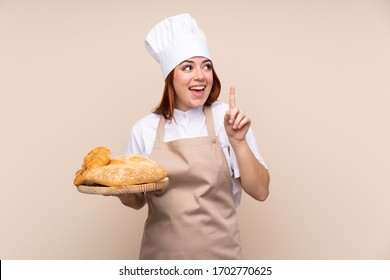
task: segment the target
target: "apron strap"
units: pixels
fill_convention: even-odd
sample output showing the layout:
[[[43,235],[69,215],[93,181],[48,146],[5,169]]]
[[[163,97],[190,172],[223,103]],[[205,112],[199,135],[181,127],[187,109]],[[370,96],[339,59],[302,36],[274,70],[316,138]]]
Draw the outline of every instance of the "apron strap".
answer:
[[[212,114],[211,106],[207,105],[208,106],[204,106],[205,117],[208,133],[209,136],[214,138],[216,135],[215,136],[215,131],[214,122]]]
[[[216,136],[215,134],[215,130],[213,118],[212,113],[211,106],[204,106],[205,119],[207,127],[208,133],[208,135],[214,138]],[[161,115],[158,125],[156,135],[156,142],[163,142],[164,131],[166,120],[162,114]]]
[[[158,124],[156,135],[156,137],[155,141],[158,142],[163,142],[164,131],[166,120],[163,115],[162,113]]]

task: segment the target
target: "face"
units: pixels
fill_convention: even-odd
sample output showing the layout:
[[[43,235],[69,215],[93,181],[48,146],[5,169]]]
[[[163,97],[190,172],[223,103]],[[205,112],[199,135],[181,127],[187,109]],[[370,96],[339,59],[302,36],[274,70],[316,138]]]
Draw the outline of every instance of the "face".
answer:
[[[184,111],[191,109],[200,107],[204,105],[211,91],[213,83],[212,62],[208,59],[204,57],[193,57],[184,61],[175,68],[174,71],[173,85],[175,92],[175,108]]]

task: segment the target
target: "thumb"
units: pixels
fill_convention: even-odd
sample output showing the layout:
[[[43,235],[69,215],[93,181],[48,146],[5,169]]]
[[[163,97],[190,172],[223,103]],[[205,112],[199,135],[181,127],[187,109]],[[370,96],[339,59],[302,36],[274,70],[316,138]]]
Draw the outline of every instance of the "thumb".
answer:
[[[230,119],[230,111],[227,111],[224,116],[224,119],[225,123],[228,123]]]

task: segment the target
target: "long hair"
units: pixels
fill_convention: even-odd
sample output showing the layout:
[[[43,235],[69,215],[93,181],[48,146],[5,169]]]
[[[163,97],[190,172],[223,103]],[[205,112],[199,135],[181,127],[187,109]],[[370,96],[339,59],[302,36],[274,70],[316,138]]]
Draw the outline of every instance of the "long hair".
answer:
[[[174,75],[174,71],[171,71],[165,80],[165,84],[162,98],[158,106],[154,109],[153,113],[162,114],[166,120],[170,120],[174,119],[175,97],[175,93],[173,85]],[[221,88],[221,84],[219,79],[213,67],[212,69],[213,79],[213,84],[209,95],[207,101],[206,99],[205,105],[210,105],[215,102],[218,98],[220,94]]]

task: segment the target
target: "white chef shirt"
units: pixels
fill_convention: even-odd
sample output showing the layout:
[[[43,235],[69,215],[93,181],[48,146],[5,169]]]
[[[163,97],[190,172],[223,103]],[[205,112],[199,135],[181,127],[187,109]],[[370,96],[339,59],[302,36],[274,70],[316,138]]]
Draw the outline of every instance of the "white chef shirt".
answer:
[[[163,141],[168,142],[183,138],[191,138],[204,136],[208,135],[203,106],[183,112],[174,108],[174,120],[166,122]],[[224,126],[224,116],[229,109],[229,105],[221,101],[216,101],[211,106],[216,134],[220,142],[228,164],[230,173],[232,180],[232,192],[235,206],[238,207],[241,200],[242,188],[238,179],[240,176],[239,168],[235,154],[229,142]],[[133,126],[130,133],[126,149],[126,154],[141,154],[149,158],[153,148],[160,115],[152,113],[138,120]],[[246,136],[246,140],[250,147],[254,155],[259,162],[266,167],[265,163],[258,150],[256,140],[250,127]]]

